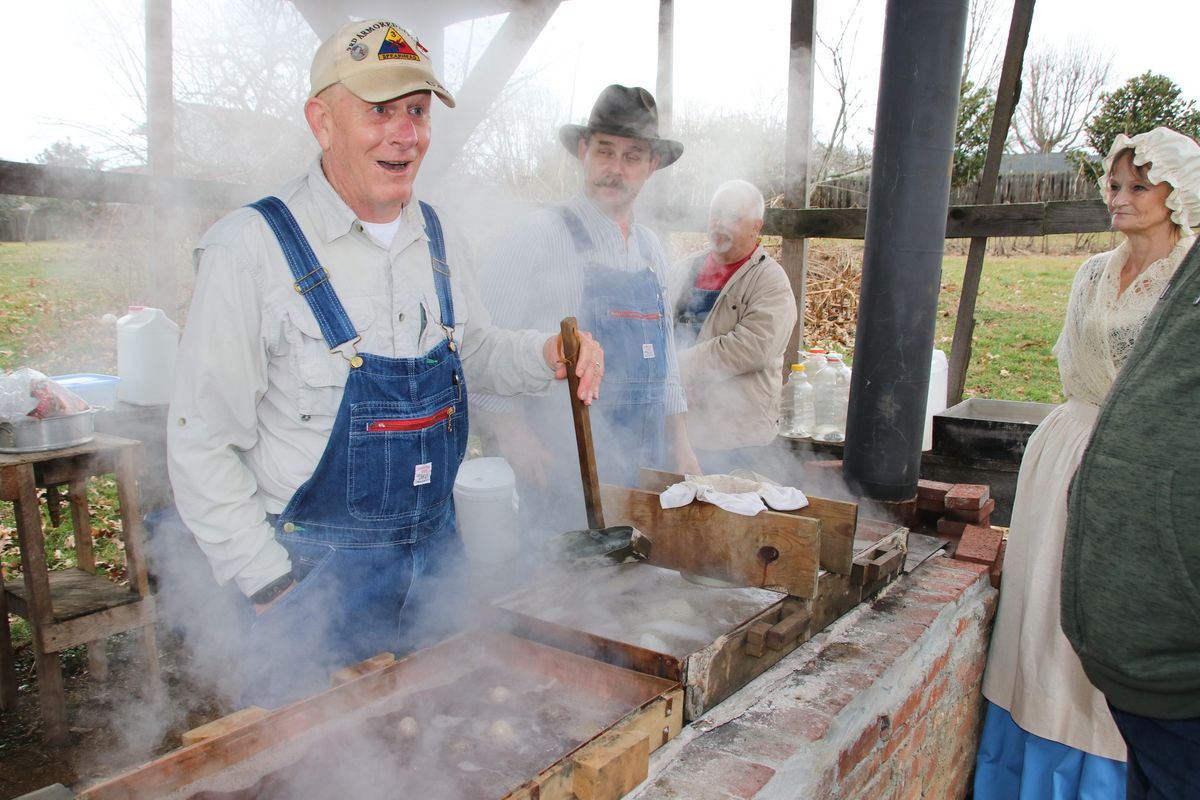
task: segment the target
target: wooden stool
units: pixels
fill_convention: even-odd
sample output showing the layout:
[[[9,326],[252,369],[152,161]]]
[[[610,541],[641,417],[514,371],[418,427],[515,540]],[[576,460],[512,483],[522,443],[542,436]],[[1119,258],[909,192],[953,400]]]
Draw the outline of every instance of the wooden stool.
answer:
[[[0,595],[0,612],[6,624],[0,625],[0,711],[15,708],[17,693],[15,665],[7,616],[10,611],[30,621],[39,684],[39,697],[47,740],[58,745],[68,742],[65,695],[59,653],[70,647],[87,643],[89,664],[94,674],[102,678],[108,669],[104,651],[106,637],[138,628],[148,677],[146,687],[152,696],[158,695],[159,675],[154,623],[154,601],[150,594],[143,549],[143,537],[136,478],[141,442],[98,433],[92,441],[83,445],[45,452],[0,455],[0,499],[14,502],[23,580],[6,582]],[[96,574],[86,483],[90,476],[115,473],[129,585],[127,589]],[[36,488],[66,486],[74,528],[77,568],[50,572],[46,567],[44,535]],[[56,515],[57,490],[48,494]]]

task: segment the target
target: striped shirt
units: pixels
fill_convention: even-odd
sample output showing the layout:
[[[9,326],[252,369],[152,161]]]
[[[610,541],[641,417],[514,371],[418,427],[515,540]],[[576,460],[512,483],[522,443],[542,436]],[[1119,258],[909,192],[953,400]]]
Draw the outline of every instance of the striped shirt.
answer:
[[[627,240],[623,231],[581,192],[563,204],[578,218],[592,243],[592,248],[581,254],[558,209],[546,208],[533,213],[509,235],[495,245],[490,254],[481,253],[480,284],[485,303],[495,325],[504,328],[529,328],[557,334],[564,316],[583,317],[584,270],[589,262],[632,273],[650,268],[659,280],[661,297],[667,297],[667,261],[660,241],[647,227],[634,223]],[[685,412],[687,407],[680,379],[672,326],[667,323],[667,390],[664,409],[667,416]],[[476,391],[469,393],[470,402],[489,412],[511,413],[520,400]]]

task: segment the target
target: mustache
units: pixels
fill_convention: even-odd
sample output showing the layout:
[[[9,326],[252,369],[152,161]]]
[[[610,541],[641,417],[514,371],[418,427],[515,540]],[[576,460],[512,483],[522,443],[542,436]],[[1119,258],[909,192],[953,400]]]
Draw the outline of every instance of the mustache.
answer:
[[[627,186],[624,180],[620,176],[614,175],[609,176],[604,176],[593,181],[593,185],[600,188],[615,188],[623,190],[627,190]]]

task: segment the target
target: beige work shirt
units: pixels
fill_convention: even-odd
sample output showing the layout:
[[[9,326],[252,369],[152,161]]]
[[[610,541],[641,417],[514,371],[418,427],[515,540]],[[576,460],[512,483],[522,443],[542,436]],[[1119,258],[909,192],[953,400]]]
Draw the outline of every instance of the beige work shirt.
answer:
[[[233,579],[247,595],[289,571],[287,551],[275,540],[266,515],[281,513],[296,490],[311,476],[327,444],[349,371],[347,359],[330,351],[304,298],[293,289],[293,277],[274,236],[261,214],[245,207],[226,216],[204,235],[195,252],[197,280],[183,335],[168,428],[169,470],[177,507],[208,558],[219,583]],[[287,185],[278,195],[293,212],[361,338],[359,351],[400,358],[419,356],[444,339],[423,218],[415,198],[404,208],[398,233],[387,248],[371,237],[324,177],[317,159],[306,174]],[[541,354],[546,333],[495,329],[479,298],[468,252],[443,215],[455,319],[454,332],[469,390],[504,395],[546,390],[554,375]]]

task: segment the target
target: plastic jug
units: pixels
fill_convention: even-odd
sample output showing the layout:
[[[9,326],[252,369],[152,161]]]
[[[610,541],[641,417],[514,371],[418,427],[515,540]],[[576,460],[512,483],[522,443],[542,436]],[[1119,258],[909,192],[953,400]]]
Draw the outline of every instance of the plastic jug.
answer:
[[[948,364],[946,354],[939,349],[933,349],[925,423],[923,434],[922,451],[929,451],[932,447],[932,434],[933,416],[946,409],[947,405],[948,379]]]
[[[844,441],[849,392],[849,371],[842,362],[842,354],[832,353],[827,355],[825,368],[818,372],[813,382],[815,422],[812,433],[812,438],[819,441],[836,442]]]
[[[521,541],[518,524],[515,474],[506,460],[499,457],[482,457],[464,461],[458,471],[453,490],[457,522],[467,558],[472,561],[490,564],[502,563],[514,557],[520,549]]]
[[[161,309],[130,305],[128,313],[117,320],[117,360],[118,370],[117,398],[121,401],[137,405],[158,405],[169,403],[173,389],[175,365],[179,338],[179,328]]]
[[[805,356],[804,364],[806,371],[806,376],[810,383],[814,381],[816,375],[825,367],[827,351],[823,348],[817,347],[807,349]]]
[[[813,388],[806,375],[805,364],[792,364],[789,378],[784,387],[781,398],[781,410],[779,426],[779,434],[792,438],[805,438],[810,437],[814,421]]]

